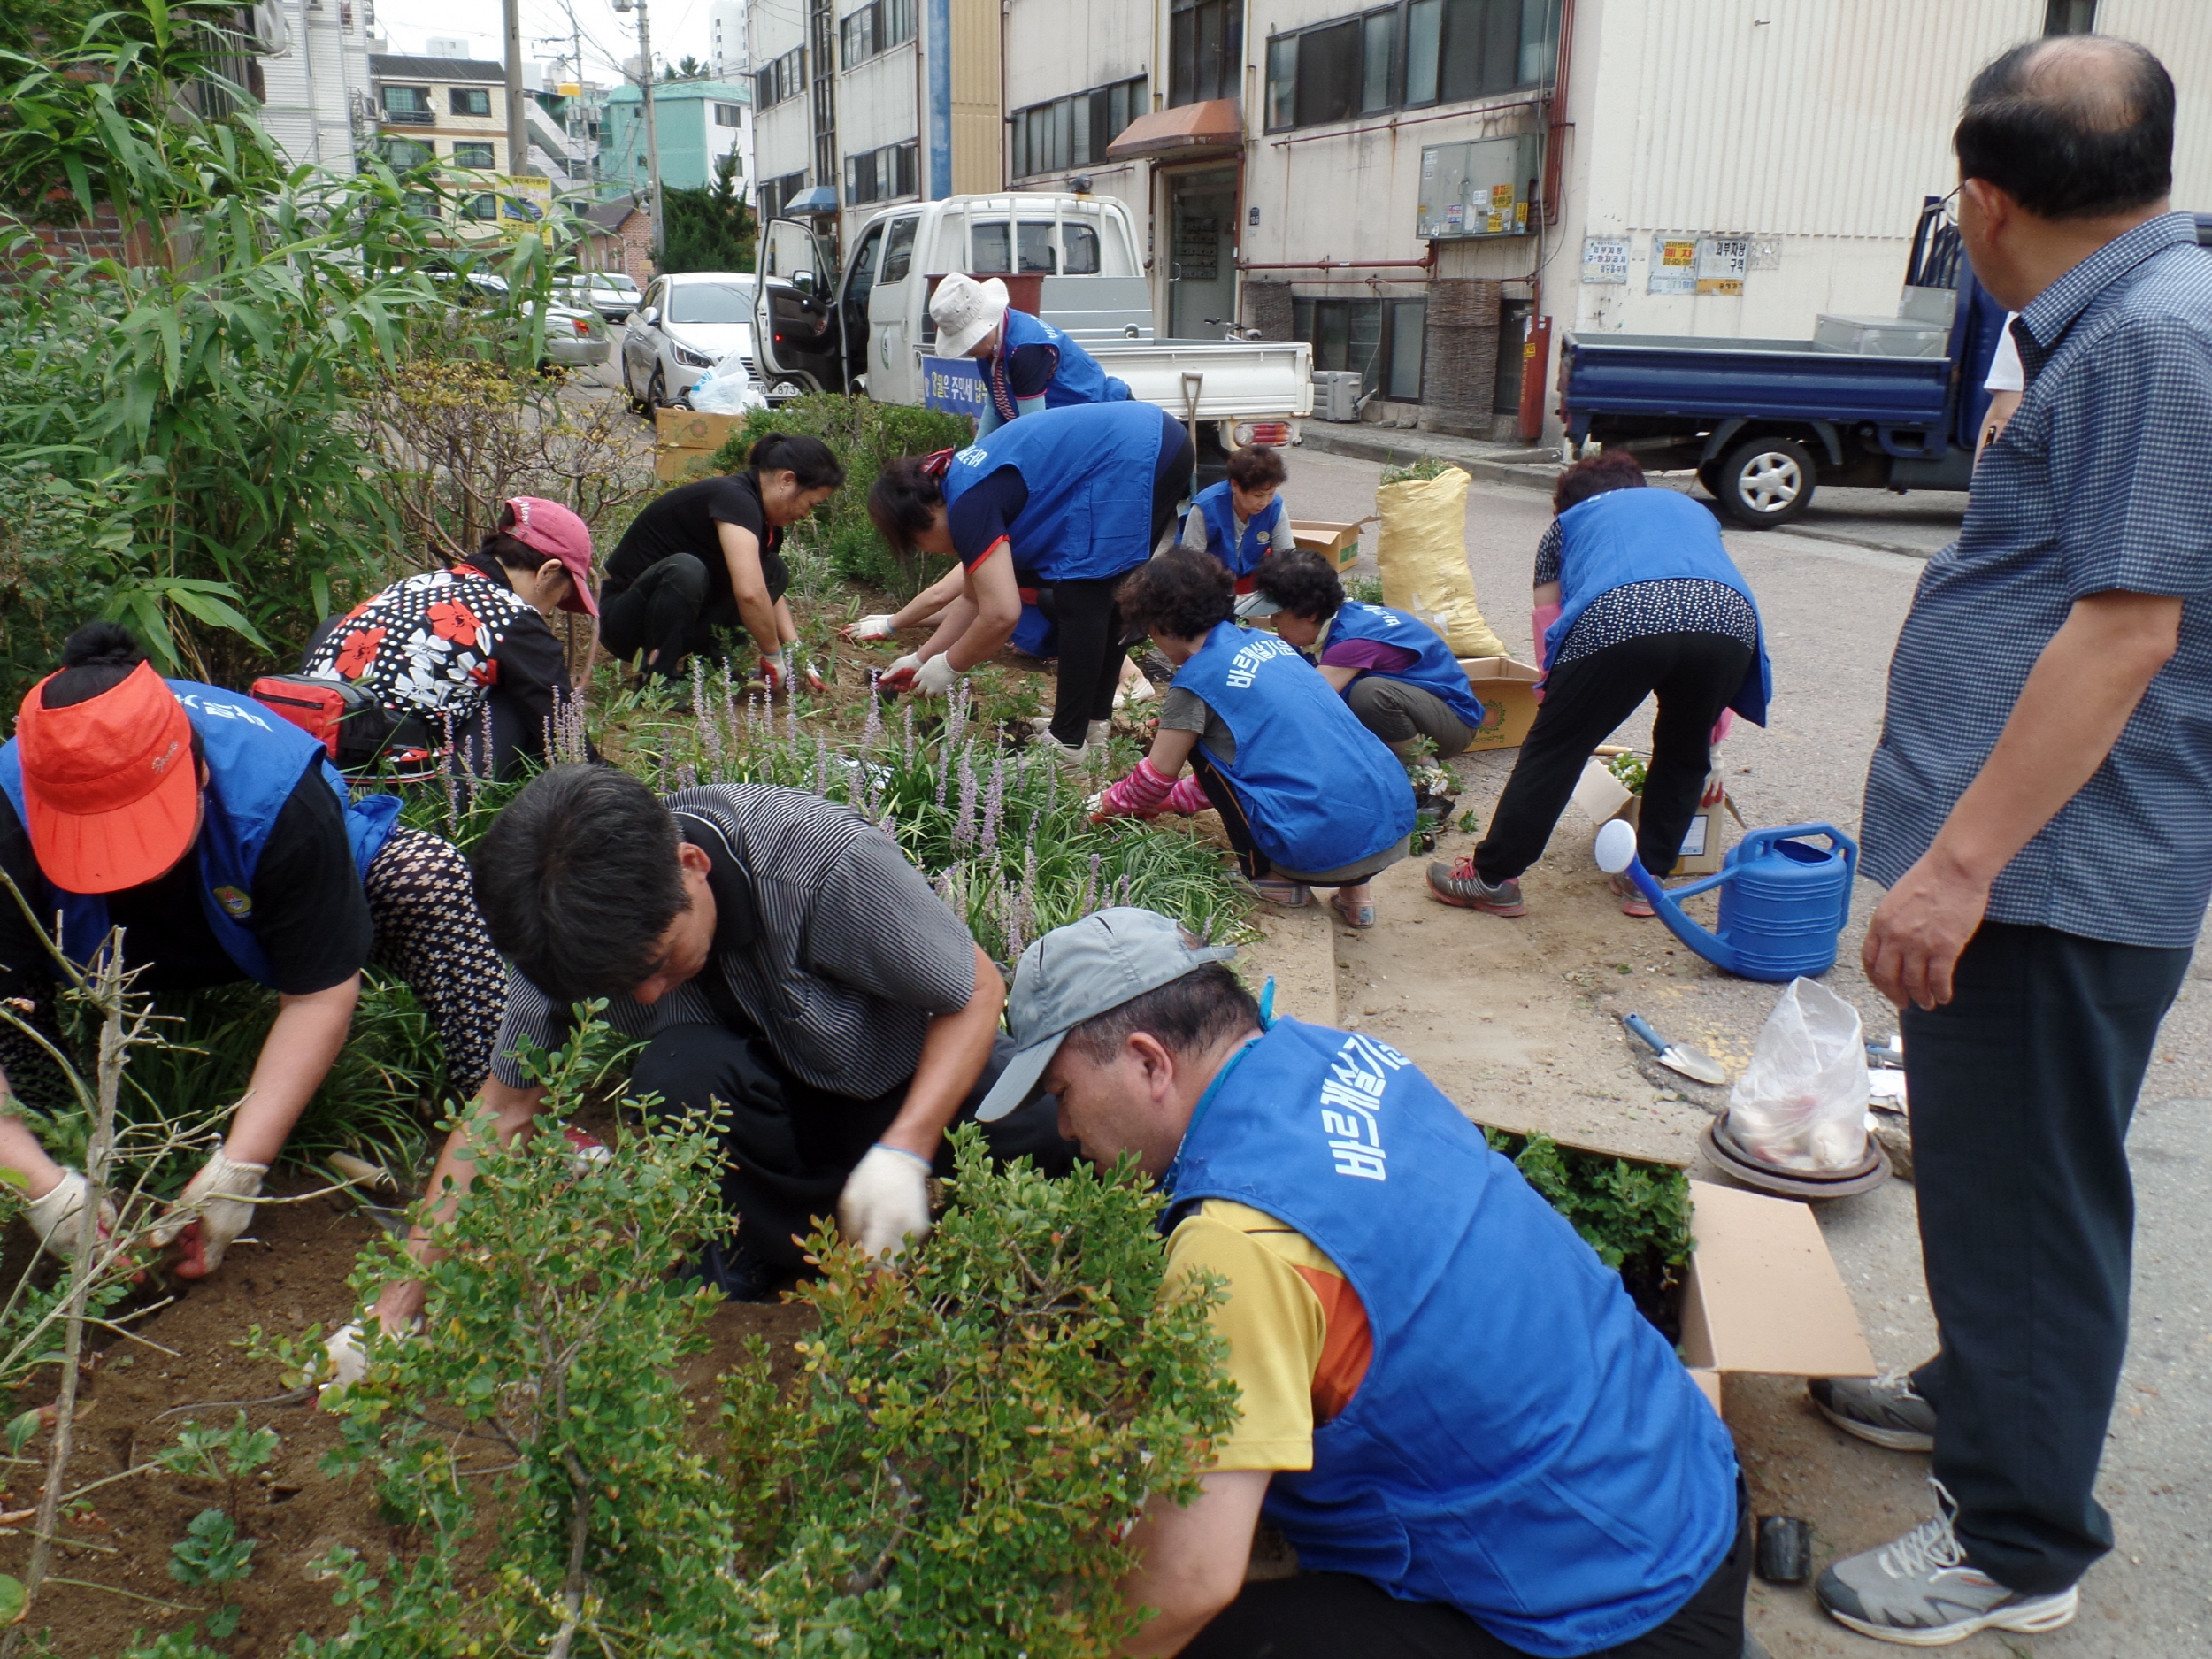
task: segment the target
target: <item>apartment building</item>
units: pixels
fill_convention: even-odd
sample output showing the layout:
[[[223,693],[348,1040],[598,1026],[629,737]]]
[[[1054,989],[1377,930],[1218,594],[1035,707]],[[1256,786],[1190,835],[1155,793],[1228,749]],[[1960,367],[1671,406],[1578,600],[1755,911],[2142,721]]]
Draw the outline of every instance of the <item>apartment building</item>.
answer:
[[[736,154],[739,177],[749,191],[753,175],[753,88],[744,81],[657,81],[653,87],[661,181],[665,188],[698,188],[712,181],[722,157]],[[607,95],[598,129],[600,177],[605,184],[643,193],[648,188],[648,166],[643,141],[641,91],[634,83],[626,83]]]

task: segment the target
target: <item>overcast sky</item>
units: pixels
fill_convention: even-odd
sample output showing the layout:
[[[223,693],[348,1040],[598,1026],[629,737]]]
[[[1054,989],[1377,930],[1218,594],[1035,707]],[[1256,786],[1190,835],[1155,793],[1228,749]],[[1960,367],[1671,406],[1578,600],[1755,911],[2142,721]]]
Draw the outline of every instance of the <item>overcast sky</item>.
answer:
[[[572,7],[560,0],[520,0],[525,58],[549,60],[568,58],[572,50],[571,11],[581,32],[587,78],[604,83],[617,80],[616,63],[637,52],[636,12],[618,15],[607,0],[573,0]],[[398,53],[419,53],[430,37],[468,38],[474,57],[498,61],[503,55],[503,0],[373,0],[378,29]],[[709,58],[709,0],[649,0],[656,59],[672,65],[687,53],[705,63]]]

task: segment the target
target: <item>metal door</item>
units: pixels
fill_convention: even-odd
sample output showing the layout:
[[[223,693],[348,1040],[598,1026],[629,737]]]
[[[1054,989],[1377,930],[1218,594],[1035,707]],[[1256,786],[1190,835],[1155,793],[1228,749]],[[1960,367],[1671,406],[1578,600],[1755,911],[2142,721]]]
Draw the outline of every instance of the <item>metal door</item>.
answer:
[[[1171,336],[1183,339],[1221,339],[1235,316],[1236,284],[1234,265],[1237,173],[1233,166],[1171,175],[1167,184],[1170,199],[1169,326]]]
[[[771,219],[762,234],[755,311],[755,335],[764,378],[774,392],[780,380],[789,379],[817,389],[842,389],[844,383],[841,331],[835,302],[836,279],[811,228],[799,219]]]

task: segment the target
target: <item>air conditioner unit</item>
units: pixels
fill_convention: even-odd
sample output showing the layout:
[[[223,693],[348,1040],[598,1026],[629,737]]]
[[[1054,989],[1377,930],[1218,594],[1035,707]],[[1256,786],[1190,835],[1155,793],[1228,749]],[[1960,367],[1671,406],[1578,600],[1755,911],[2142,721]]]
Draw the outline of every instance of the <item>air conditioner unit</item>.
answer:
[[[1358,419],[1358,405],[1363,391],[1363,374],[1356,371],[1315,371],[1312,376],[1314,387],[1314,418],[1326,421],[1350,422]]]
[[[249,9],[247,40],[250,50],[257,56],[280,57],[288,54],[291,40],[291,31],[285,8],[278,0],[262,0]]]

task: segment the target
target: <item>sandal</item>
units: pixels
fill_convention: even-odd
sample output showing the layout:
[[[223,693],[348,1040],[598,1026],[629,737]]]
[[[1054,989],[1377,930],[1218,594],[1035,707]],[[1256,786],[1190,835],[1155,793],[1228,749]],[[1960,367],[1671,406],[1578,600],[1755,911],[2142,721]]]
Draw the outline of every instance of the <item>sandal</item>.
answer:
[[[1375,910],[1371,901],[1345,902],[1337,895],[1333,895],[1327,902],[1347,926],[1356,930],[1370,930],[1375,924]]]
[[[1608,880],[1609,890],[1620,901],[1619,907],[1622,913],[1632,918],[1648,918],[1655,916],[1655,909],[1635,885],[1619,875],[1610,875]]]

